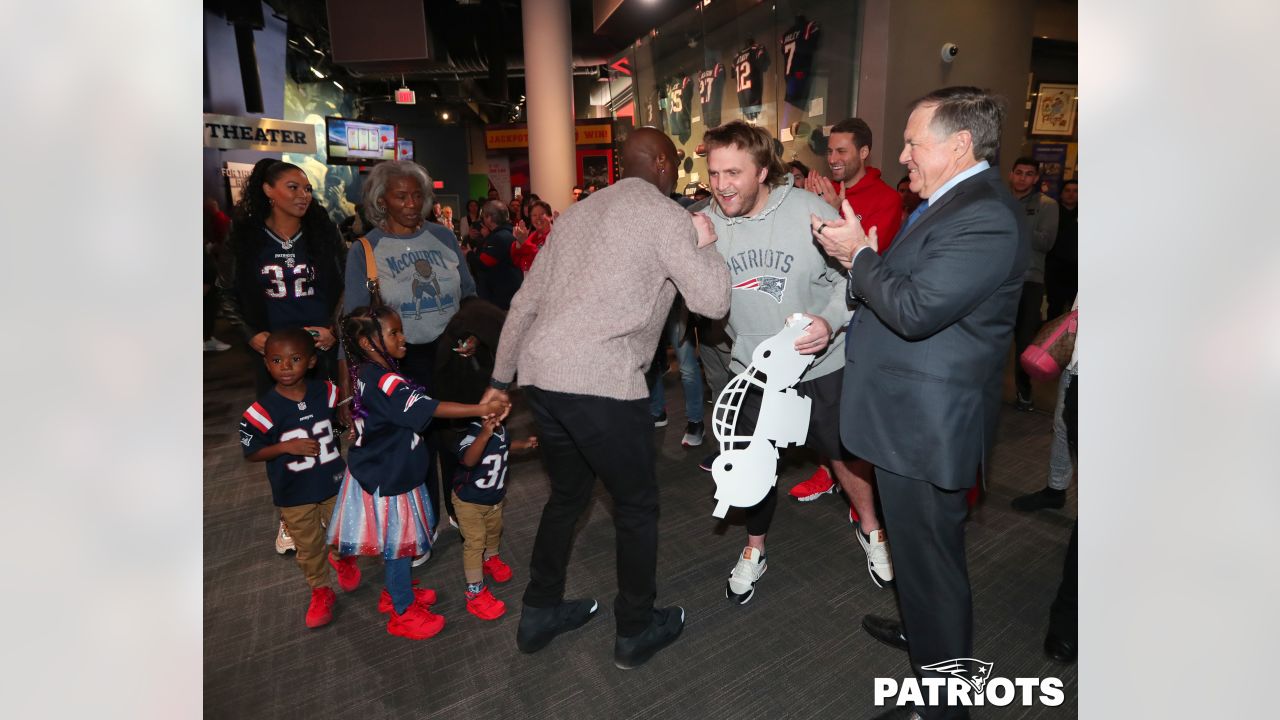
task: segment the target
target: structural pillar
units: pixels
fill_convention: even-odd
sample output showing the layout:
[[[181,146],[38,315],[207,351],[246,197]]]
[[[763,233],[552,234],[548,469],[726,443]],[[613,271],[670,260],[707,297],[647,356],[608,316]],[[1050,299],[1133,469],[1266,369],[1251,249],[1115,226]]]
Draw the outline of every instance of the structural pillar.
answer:
[[[522,0],[522,11],[531,190],[560,212],[572,203],[572,188],[576,183],[576,134],[574,122],[572,75],[572,45],[569,0]]]

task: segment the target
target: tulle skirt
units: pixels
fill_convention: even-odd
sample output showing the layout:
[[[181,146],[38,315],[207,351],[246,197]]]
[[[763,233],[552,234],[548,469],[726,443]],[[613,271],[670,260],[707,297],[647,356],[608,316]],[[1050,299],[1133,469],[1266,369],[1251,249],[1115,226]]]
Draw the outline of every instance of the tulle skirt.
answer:
[[[415,557],[424,554],[431,546],[431,536],[436,520],[423,483],[410,492],[383,498],[378,491],[370,495],[348,471],[343,480],[328,529],[328,544],[336,545],[340,555],[345,557],[354,555],[381,556],[386,560]]]

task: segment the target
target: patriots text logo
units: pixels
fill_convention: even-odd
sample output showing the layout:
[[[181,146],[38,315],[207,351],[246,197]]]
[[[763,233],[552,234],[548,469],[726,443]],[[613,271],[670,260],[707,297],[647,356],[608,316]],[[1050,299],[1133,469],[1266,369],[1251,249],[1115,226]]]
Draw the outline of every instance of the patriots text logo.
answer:
[[[786,278],[771,276],[758,276],[734,285],[732,289],[755,290],[770,295],[780,304],[784,294],[786,282]]]
[[[929,670],[959,678],[973,687],[976,693],[981,694],[990,678],[993,664],[972,658],[960,658],[922,666],[922,670]]]

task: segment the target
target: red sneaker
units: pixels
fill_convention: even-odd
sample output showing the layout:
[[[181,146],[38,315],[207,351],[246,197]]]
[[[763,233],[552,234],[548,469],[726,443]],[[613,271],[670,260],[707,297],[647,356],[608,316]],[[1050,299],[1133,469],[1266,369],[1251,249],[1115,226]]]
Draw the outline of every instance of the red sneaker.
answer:
[[[495,598],[486,586],[480,593],[467,601],[466,606],[470,613],[483,620],[494,620],[505,614],[506,606],[504,602]]]
[[[504,583],[512,579],[513,573],[509,565],[502,560],[499,555],[495,555],[484,561],[482,566],[484,573],[490,576],[495,582]]]
[[[790,496],[800,502],[809,502],[817,499],[822,495],[835,492],[835,484],[824,466],[819,466],[809,479],[793,486],[789,492]]]
[[[397,614],[393,611],[387,625],[388,634],[415,640],[427,639],[439,633],[445,625],[445,617],[432,613],[423,606],[415,602],[402,614]]]
[[[357,564],[355,555],[339,559],[331,551],[327,560],[336,572],[339,585],[344,592],[352,592],[358,587],[361,580],[361,572]]]
[[[333,608],[336,602],[336,595],[332,589],[328,587],[313,588],[309,606],[305,618],[305,623],[308,628],[319,628],[331,622],[333,617]]]
[[[414,604],[418,604],[428,608],[437,602],[437,593],[432,589],[425,589],[413,588]],[[394,612],[394,604],[388,591],[384,588],[381,593],[378,605],[378,611],[384,614]],[[418,581],[414,581],[415,586]]]

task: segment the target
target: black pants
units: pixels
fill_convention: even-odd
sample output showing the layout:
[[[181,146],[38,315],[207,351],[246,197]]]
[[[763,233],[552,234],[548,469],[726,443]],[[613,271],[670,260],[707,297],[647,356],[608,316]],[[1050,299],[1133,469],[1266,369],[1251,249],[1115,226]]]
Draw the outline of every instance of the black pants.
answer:
[[[1047,319],[1056,318],[1069,310],[1078,292],[1078,270],[1075,261],[1067,262],[1056,260],[1051,256],[1046,259],[1046,295],[1048,307]]]
[[[407,344],[406,357],[399,361],[400,371],[413,382],[423,387],[430,396],[435,396],[434,369],[436,355],[437,341],[427,343]],[[437,523],[447,521],[440,514],[442,494],[440,487],[440,475],[437,471],[437,457],[441,455],[437,450],[436,443],[430,442],[432,435],[429,428],[427,435],[427,445],[430,456],[428,464],[428,474],[425,480],[428,496],[437,517]],[[453,472],[457,463],[448,459],[441,458],[447,466],[442,472],[446,483],[451,482]],[[443,496],[445,510],[450,517],[454,516],[451,494],[444,491]]]
[[[201,340],[207,340],[214,337],[214,333],[217,315],[220,299],[219,289],[215,286],[203,295],[203,330],[204,336]]]
[[[953,659],[972,657],[973,639],[972,602],[964,542],[964,524],[967,512],[966,490],[946,491],[930,483],[897,475],[877,466],[876,475],[886,531],[892,541],[894,573],[902,622],[909,641],[911,664],[920,677],[949,677],[943,674],[919,670],[922,666]],[[926,714],[927,718],[968,718],[967,709],[942,707]]]
[[[1064,562],[1063,577],[1050,610],[1050,632],[1075,646],[1078,638],[1078,604],[1077,597],[1078,563],[1077,540],[1078,522],[1073,525],[1072,533]]]
[[[1077,543],[1078,521],[1073,527],[1068,549],[1064,563],[1063,576],[1050,612],[1050,632],[1075,645],[1078,638],[1078,605],[1077,598],[1078,562]],[[1070,375],[1066,381],[1071,383],[1064,398],[1064,421],[1067,425],[1069,442],[1074,452],[1077,445],[1077,435],[1078,375]]]
[[[1031,380],[1016,359],[1031,344],[1044,321],[1040,311],[1044,298],[1044,284],[1035,282],[1024,282],[1017,310],[1015,325],[1015,379],[1017,391],[1024,398],[1030,398],[1031,388]]]
[[[547,391],[528,385],[525,389],[539,432],[539,446],[550,476],[551,493],[543,510],[532,553],[529,580],[522,602],[529,607],[552,608],[563,600],[567,565],[578,520],[589,504],[597,475],[613,498],[618,592],[614,604],[618,636],[636,636],[650,625],[656,592],[656,564],[659,505],[648,398],[628,401]]]

